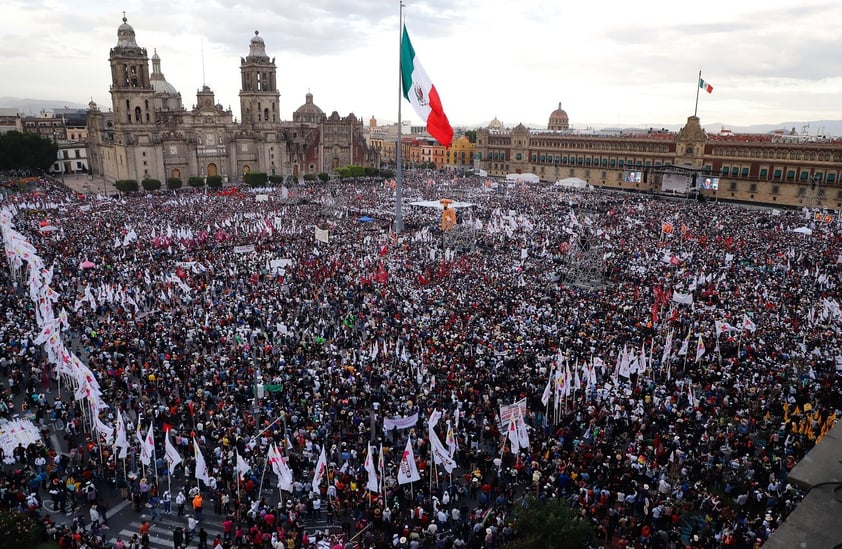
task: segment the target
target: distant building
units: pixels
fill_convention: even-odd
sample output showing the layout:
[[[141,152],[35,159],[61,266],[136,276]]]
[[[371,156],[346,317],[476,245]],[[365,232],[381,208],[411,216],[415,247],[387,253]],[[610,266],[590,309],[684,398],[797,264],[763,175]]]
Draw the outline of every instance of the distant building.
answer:
[[[700,192],[710,197],[793,206],[820,206],[842,210],[842,139],[828,139],[795,134],[737,134],[729,132],[709,135],[702,128],[698,117],[691,116],[679,133],[656,129],[627,131],[619,129],[584,134],[570,130],[567,113],[559,108],[551,113],[547,130],[532,130],[520,124],[508,130],[495,118],[489,126],[478,130],[475,157],[478,166],[492,176],[504,176],[511,173],[536,173],[542,180],[551,181],[577,176],[595,186],[644,191],[660,191],[665,177],[674,172],[697,181],[699,177],[717,180],[719,190],[705,189]],[[627,181],[629,172],[639,172],[641,181]]]
[[[304,104],[294,113],[292,122],[281,120],[276,64],[266,53],[264,41],[256,31],[249,43],[249,54],[240,60],[241,89],[239,95],[242,121],[236,121],[230,108],[216,102],[214,93],[206,84],[196,91],[196,104],[189,110],[182,105],[182,95],[165,79],[157,51],[153,51],[151,73],[146,49],[137,44],[134,30],[124,18],[117,31],[118,42],[110,51],[112,108],[104,113],[93,101],[88,105],[87,124],[91,171],[107,180],[152,178],[157,179],[219,176],[233,181],[252,171],[278,175],[300,176],[308,173],[329,172],[348,164],[379,166],[378,154],[366,145],[363,135],[363,122],[352,114],[342,118],[335,112],[328,117],[314,104],[312,95],[308,93]]]

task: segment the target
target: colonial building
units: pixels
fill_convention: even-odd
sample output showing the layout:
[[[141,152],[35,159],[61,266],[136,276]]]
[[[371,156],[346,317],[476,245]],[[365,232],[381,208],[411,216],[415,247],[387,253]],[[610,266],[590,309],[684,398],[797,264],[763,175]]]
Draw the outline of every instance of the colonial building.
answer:
[[[644,191],[660,191],[665,178],[675,173],[689,176],[718,179],[718,190],[700,190],[710,197],[793,206],[819,206],[842,210],[842,140],[777,133],[708,135],[701,126],[698,116],[690,116],[681,131],[607,132],[603,134],[581,134],[569,129],[567,114],[560,107],[551,114],[547,130],[531,130],[520,124],[510,129],[504,128],[495,118],[494,125],[477,131],[476,154],[477,165],[493,176],[504,176],[510,173],[536,173],[542,180],[551,181],[577,176],[595,186]],[[629,172],[640,173],[640,181],[627,181]]]
[[[274,59],[267,55],[264,41],[256,30],[250,41],[248,55],[240,60],[241,89],[239,94],[241,121],[235,121],[232,111],[217,102],[213,91],[205,84],[196,93],[196,104],[189,110],[183,106],[181,95],[164,77],[158,52],[153,51],[151,73],[146,49],[137,44],[134,30],[124,18],[117,31],[118,42],[110,51],[112,108],[104,113],[93,101],[89,105],[87,123],[91,172],[112,181],[120,179],[159,179],[216,176],[234,180],[252,171],[298,176],[308,173],[329,172],[340,166],[351,164],[379,166],[378,154],[367,146],[363,137],[362,121],[352,114],[342,118],[335,111],[329,118],[314,104],[309,93],[303,106],[296,111],[291,122],[281,120],[277,71]]]

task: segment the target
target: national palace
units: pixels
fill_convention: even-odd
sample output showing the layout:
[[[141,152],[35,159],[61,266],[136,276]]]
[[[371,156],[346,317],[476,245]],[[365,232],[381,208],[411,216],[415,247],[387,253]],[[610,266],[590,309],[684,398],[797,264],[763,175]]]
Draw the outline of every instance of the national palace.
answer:
[[[661,190],[664,179],[680,174],[698,180],[718,178],[718,190],[700,190],[706,197],[792,206],[842,208],[842,138],[810,137],[782,131],[765,134],[709,134],[702,128],[698,117],[692,115],[677,133],[661,130],[635,131],[616,131],[588,134],[573,132],[569,127],[568,115],[560,107],[551,113],[546,131],[529,129],[521,124],[507,130],[496,119],[487,127],[477,131],[475,155],[476,167],[486,170],[490,176],[503,176],[513,173],[535,173],[543,180],[552,181],[572,177],[580,178],[595,186],[648,192]],[[641,174],[640,181],[627,182],[629,171]]]

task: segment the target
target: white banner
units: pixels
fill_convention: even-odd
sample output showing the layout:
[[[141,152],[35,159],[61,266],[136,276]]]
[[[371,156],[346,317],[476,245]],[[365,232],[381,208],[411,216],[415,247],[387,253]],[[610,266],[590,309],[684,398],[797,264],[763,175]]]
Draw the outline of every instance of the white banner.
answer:
[[[235,246],[233,250],[234,252],[239,254],[244,253],[250,253],[255,251],[255,246],[253,245],[243,245],[239,246]]]
[[[526,398],[524,398],[510,405],[500,405],[500,418],[499,425],[500,431],[505,434],[512,416],[517,414],[519,408],[520,417],[526,417]]]
[[[398,429],[400,430],[414,427],[418,420],[418,414],[417,412],[411,416],[391,418],[384,418],[384,431],[388,432],[393,429]]]
[[[329,234],[328,230],[324,230],[319,228],[320,227],[315,227],[315,239],[320,242],[329,243]]]

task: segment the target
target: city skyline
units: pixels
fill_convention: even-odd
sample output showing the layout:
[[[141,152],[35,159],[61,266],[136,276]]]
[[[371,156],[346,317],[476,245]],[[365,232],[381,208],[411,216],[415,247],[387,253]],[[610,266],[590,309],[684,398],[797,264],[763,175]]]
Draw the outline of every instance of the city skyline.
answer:
[[[406,25],[420,59],[437,88],[452,125],[474,126],[496,117],[507,125],[544,123],[560,101],[574,128],[596,125],[628,126],[678,124],[693,114],[699,69],[714,92],[700,91],[698,114],[704,124],[719,122],[731,125],[772,124],[790,120],[839,119],[838,100],[842,93],[842,63],[836,54],[842,41],[835,33],[821,33],[825,22],[842,18],[842,5],[812,0],[796,7],[779,0],[734,3],[712,0],[688,22],[685,7],[660,0],[652,0],[643,7],[614,1],[575,6],[469,0],[456,4],[432,0],[406,3]],[[102,109],[110,108],[108,52],[116,43],[123,10],[149,56],[157,49],[165,78],[180,91],[186,108],[195,104],[195,91],[205,83],[214,90],[217,100],[239,117],[240,58],[248,54],[248,42],[257,29],[277,67],[281,117],[288,120],[310,92],[322,110],[384,123],[397,121],[399,20],[397,1],[323,0],[303,4],[281,1],[270,8],[251,0],[227,8],[219,4],[130,0],[105,12],[93,1],[26,2],[11,0],[8,20],[16,22],[0,36],[0,72],[14,77],[0,79],[0,95],[85,102],[92,98]],[[404,120],[421,125],[407,101],[401,107]]]

